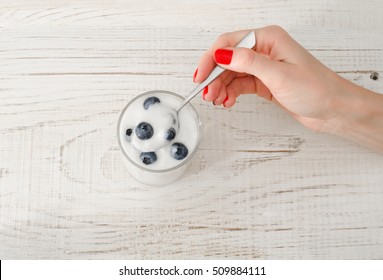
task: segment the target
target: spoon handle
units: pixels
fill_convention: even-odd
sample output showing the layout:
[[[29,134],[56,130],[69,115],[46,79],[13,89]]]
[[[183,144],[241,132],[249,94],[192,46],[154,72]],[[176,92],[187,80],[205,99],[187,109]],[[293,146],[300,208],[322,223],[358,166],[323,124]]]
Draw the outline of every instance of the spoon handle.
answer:
[[[227,69],[225,69],[217,65],[210,74],[203,82],[196,86],[194,90],[186,97],[177,109],[176,108],[177,113],[192,99],[208,85],[213,81]],[[235,47],[252,48],[254,47],[256,43],[256,39],[254,31],[252,31],[246,35]]]

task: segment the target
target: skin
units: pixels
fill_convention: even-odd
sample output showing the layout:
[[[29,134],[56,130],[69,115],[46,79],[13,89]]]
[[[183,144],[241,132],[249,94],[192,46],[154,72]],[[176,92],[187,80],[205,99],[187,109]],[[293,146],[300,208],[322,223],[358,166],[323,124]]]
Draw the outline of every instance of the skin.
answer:
[[[315,131],[334,134],[353,141],[383,153],[383,95],[363,88],[341,77],[325,66],[300,45],[284,30],[278,26],[270,26],[262,28],[255,29],[257,44],[253,49],[237,48],[233,47],[252,30],[244,30],[222,34],[210,48],[203,55],[200,60],[194,82],[199,83],[206,79],[216,64],[214,55],[217,49],[233,50],[232,60],[228,65],[218,64],[229,71],[225,72],[208,86],[207,93],[203,95],[204,100],[217,106],[222,105],[227,108],[233,107],[239,95],[250,93],[255,94],[280,106],[288,113],[305,126]]]

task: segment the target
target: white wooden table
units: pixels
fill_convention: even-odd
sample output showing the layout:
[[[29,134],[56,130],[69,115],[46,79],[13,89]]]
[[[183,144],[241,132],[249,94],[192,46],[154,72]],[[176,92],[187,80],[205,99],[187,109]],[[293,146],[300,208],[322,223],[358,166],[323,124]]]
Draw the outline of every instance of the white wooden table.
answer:
[[[62,4],[66,1],[30,1],[26,2],[2,1],[0,11],[0,259],[191,259],[235,259],[383,259],[383,156],[336,137],[313,133],[294,121],[283,111],[253,95],[241,96],[233,109],[215,108],[197,98],[192,101],[200,114],[204,126],[202,146],[183,179],[166,187],[149,187],[135,181],[123,168],[115,135],[118,115],[123,106],[135,95],[153,89],[163,89],[185,94],[193,88],[192,75],[200,56],[219,34],[227,31],[276,24],[283,26],[299,42],[333,70],[358,84],[383,93],[383,1],[336,0],[248,1],[170,1],[135,1],[90,1]],[[380,79],[372,80],[369,75],[373,72],[380,73]]]

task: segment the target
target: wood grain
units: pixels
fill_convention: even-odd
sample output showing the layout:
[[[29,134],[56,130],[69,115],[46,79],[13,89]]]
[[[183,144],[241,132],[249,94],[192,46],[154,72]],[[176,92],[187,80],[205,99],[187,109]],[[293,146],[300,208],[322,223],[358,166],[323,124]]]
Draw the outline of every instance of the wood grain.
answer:
[[[216,108],[199,100],[192,100],[203,121],[203,142],[186,175],[179,182],[163,187],[149,187],[136,182],[123,168],[115,135],[118,113],[131,98],[142,92],[154,89],[163,89],[185,94],[193,87],[191,76],[200,56],[221,32],[280,23],[300,43],[334,71],[358,84],[383,93],[383,29],[383,1],[369,1],[368,6],[358,1],[257,1],[195,1],[185,4],[167,0],[162,2],[122,1],[106,4],[102,1],[83,1],[81,5],[71,2],[63,3],[1,1],[0,10],[0,259],[180,259],[231,259],[238,258],[271,259],[383,259],[383,156],[341,139],[308,131],[274,106],[254,96],[241,96],[233,109]],[[369,79],[372,72],[381,73],[378,80]]]

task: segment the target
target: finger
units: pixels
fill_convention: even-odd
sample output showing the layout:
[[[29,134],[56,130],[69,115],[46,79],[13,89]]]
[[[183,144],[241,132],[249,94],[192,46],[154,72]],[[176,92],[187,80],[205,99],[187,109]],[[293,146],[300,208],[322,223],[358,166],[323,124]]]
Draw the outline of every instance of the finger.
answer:
[[[257,52],[266,56],[274,60],[295,63],[299,60],[302,61],[311,60],[309,53],[303,50],[303,47],[298,44],[283,28],[274,25],[256,29],[254,30],[256,38],[256,45],[253,49]],[[199,83],[206,79],[216,65],[214,59],[214,54],[217,49],[236,46],[240,40],[253,30],[247,29],[249,30],[243,30],[221,34],[202,57],[201,57],[198,68],[199,70],[196,76],[195,82]]]
[[[199,63],[197,68],[198,70],[193,80],[196,83],[200,83],[206,79],[212,71],[216,65],[216,64],[211,54],[207,52],[205,52],[202,56]]]
[[[216,49],[230,47],[235,47],[249,32],[254,31],[256,39],[256,44],[253,49],[257,52],[268,56],[273,59],[278,60],[283,60],[277,58],[281,53],[286,54],[290,54],[289,50],[296,48],[299,45],[281,26],[272,25],[252,30],[251,29],[243,30],[221,34],[208,50],[207,53],[213,56]]]
[[[236,90],[236,88],[232,86],[228,86],[226,89],[226,94],[227,94],[226,98],[223,103],[223,106],[227,108],[229,108],[233,106],[236,102],[237,97],[240,95]]]
[[[290,50],[295,48],[300,45],[280,26],[273,25],[251,30],[252,29],[242,30],[221,34],[217,39],[211,46],[206,53],[213,57],[215,50],[220,48],[235,47],[249,32],[254,31],[256,39],[256,44],[253,49],[257,52],[265,55],[273,59],[278,60],[283,60],[291,55]],[[280,58],[277,58],[282,54],[288,54]]]
[[[227,100],[228,96],[227,95],[226,89],[228,84],[230,84],[237,74],[231,71],[226,71],[225,73],[221,75],[218,79],[221,78],[221,83],[220,88],[217,95],[216,96],[213,100],[213,104],[216,105],[220,105],[224,104]]]
[[[260,79],[264,84],[268,85],[274,83],[274,84],[285,80],[289,72],[288,66],[291,64],[286,64],[282,62],[272,60],[252,50],[244,48],[226,48],[216,50],[214,57],[216,62],[222,67],[229,70],[236,72],[245,73],[253,75]]]
[[[217,97],[213,102],[213,104],[217,106],[222,105],[224,101],[225,101],[227,96],[226,89],[226,85],[224,84],[222,84],[220,89],[219,94]]]
[[[231,71],[226,71],[223,73],[216,79],[205,88],[202,95],[203,99],[210,102],[214,100],[218,97],[220,88],[221,88],[221,84],[229,84],[235,77],[236,75],[237,74]]]
[[[219,94],[215,100],[214,99],[213,104],[217,106],[222,105],[223,105],[223,104],[227,99],[226,85],[224,84],[222,84],[220,90],[219,89]]]
[[[258,96],[263,98],[269,101],[272,101],[273,97],[273,95],[269,89],[262,81],[255,77],[254,78],[254,79],[256,87],[256,93]]]
[[[203,94],[203,99],[206,101],[211,102],[217,98],[219,94],[222,83],[223,83],[222,80],[218,79],[217,79],[211,83],[207,86],[207,89],[205,94]]]
[[[260,80],[253,76],[248,76],[246,77],[236,78],[226,87],[227,97],[227,101],[224,102],[224,106],[228,108],[232,107],[235,103],[238,96],[242,94],[256,94],[261,97],[269,101],[273,100],[272,99],[272,94],[270,91]]]
[[[235,103],[238,96],[242,94],[249,93],[256,93],[256,86],[254,77],[250,76],[246,76],[248,77],[243,77],[234,79],[228,86],[227,84],[226,91],[227,95],[226,99],[223,103],[224,107],[228,108],[232,107]]]
[[[224,106],[228,108],[233,106],[235,103],[237,97],[242,94],[249,93],[256,93],[256,86],[254,81],[254,77],[250,76],[246,76],[248,77],[237,78],[232,81],[227,87],[226,89],[227,95],[227,99],[224,104]]]
[[[200,83],[207,78],[212,71],[216,65],[214,58],[214,53],[216,49],[220,48],[229,47],[233,47],[238,44],[243,37],[248,34],[252,30],[243,30],[239,31],[221,34],[205,53],[202,56],[199,62],[197,75],[196,75],[193,82]]]

